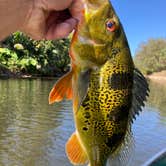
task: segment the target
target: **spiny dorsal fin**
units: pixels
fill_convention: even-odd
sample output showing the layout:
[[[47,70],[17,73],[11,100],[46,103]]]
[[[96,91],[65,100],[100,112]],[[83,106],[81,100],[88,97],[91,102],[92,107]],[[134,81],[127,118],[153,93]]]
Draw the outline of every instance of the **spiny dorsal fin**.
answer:
[[[73,72],[71,71],[70,71],[57,81],[57,82],[52,89],[49,95],[49,104],[53,104],[52,103],[61,101],[65,96],[68,99],[72,99],[72,76]]]
[[[73,133],[66,144],[66,151],[67,155],[70,160],[72,164],[86,164],[88,161],[88,159],[86,154],[81,145],[77,135],[76,133]]]
[[[136,119],[136,115],[140,115],[139,114],[142,110],[142,106],[146,106],[145,105],[144,103],[149,95],[149,87],[146,79],[139,70],[135,68],[134,71],[134,75],[133,88],[133,92],[132,90],[133,96],[132,105],[130,113],[130,122],[132,123],[134,118],[135,119]]]

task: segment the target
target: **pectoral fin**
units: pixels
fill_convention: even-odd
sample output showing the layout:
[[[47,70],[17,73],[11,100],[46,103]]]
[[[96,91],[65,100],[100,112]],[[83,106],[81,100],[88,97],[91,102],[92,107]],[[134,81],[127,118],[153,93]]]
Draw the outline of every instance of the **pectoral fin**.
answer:
[[[71,162],[71,163],[76,164],[86,164],[88,160],[87,156],[81,145],[76,133],[73,133],[69,139],[66,145],[66,151],[67,155]]]
[[[71,71],[69,72],[57,81],[57,82],[52,89],[49,95],[49,104],[53,104],[52,103],[61,101],[65,96],[68,99],[72,99],[72,76],[73,72]]]
[[[136,115],[140,115],[139,114],[142,110],[142,106],[146,105],[144,103],[149,95],[149,87],[146,79],[138,69],[135,69],[134,71],[134,75],[133,92],[133,98],[131,110],[130,115],[130,121],[133,122],[133,119],[136,119]]]
[[[88,70],[80,72],[79,76],[78,77],[78,110],[80,106],[85,98],[87,94],[90,82],[90,70]]]

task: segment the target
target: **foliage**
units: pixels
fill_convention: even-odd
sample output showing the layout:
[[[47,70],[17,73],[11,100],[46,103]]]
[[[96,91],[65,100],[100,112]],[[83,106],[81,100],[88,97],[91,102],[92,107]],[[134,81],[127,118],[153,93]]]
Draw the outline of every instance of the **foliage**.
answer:
[[[146,42],[141,44],[137,52],[134,60],[137,67],[141,69],[144,74],[150,74],[154,72],[159,72],[163,70],[166,70],[166,39],[151,39]]]
[[[0,64],[4,65],[12,71],[15,72],[20,72],[30,74],[36,74],[48,76],[55,76],[61,74],[65,72],[69,69],[69,64],[70,62],[68,54],[69,43],[70,43],[69,39],[63,39],[55,41],[36,41],[31,39],[21,32],[16,32],[10,36],[5,40],[1,43],[1,47],[3,47],[0,51]]]

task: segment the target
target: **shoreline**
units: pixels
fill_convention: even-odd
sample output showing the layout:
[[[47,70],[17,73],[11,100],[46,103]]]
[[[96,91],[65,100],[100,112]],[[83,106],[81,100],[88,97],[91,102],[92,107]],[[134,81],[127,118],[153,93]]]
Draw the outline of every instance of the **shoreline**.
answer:
[[[155,72],[150,75],[149,75],[144,76],[150,80],[154,81],[158,83],[166,83],[166,70],[164,70],[160,72]]]
[[[28,75],[24,74],[20,75],[8,75],[4,74],[6,75],[0,75],[0,80],[3,79],[43,79],[54,80],[62,76],[63,75],[57,76],[48,76],[34,75]]]
[[[164,76],[156,76],[150,75],[148,76],[144,76],[151,81],[162,84],[166,83],[166,77]]]
[[[22,73],[16,74],[11,73],[9,74],[0,74],[0,79],[44,79],[53,80],[59,78],[65,74],[64,72],[64,74],[60,74],[56,76],[43,76],[39,74],[40,75],[36,74],[38,75],[24,74],[20,74]],[[166,70],[164,70],[164,71],[156,73],[154,73],[150,75],[145,75],[145,77],[146,79],[160,83],[166,83]]]

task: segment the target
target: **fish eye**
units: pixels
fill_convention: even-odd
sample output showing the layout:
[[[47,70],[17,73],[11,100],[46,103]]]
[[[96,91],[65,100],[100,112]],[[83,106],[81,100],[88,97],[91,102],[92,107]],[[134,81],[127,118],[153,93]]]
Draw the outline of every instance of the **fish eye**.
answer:
[[[116,30],[116,24],[113,20],[109,20],[108,22],[107,20],[106,26],[107,30],[111,32],[112,32]]]

